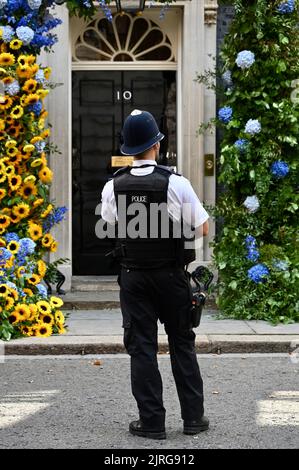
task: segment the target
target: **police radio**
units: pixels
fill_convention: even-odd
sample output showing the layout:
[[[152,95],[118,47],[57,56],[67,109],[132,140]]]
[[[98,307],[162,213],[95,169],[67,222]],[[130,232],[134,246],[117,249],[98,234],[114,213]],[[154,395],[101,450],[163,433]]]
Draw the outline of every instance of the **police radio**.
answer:
[[[203,309],[205,304],[207,295],[203,290],[207,291],[214,277],[213,273],[203,266],[198,266],[191,274],[191,278],[195,284],[195,287],[192,287],[192,295],[191,318],[191,324],[193,328],[198,327],[200,323]],[[202,283],[203,289],[201,286]]]

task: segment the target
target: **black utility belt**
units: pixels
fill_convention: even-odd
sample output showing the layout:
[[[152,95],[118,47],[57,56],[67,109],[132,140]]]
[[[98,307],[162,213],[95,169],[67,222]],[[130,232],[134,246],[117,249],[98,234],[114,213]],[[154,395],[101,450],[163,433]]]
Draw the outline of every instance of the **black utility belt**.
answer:
[[[193,328],[195,328],[199,326],[201,319],[203,309],[205,304],[206,298],[206,297],[205,293],[201,292],[194,292],[192,296],[191,317],[191,324]]]

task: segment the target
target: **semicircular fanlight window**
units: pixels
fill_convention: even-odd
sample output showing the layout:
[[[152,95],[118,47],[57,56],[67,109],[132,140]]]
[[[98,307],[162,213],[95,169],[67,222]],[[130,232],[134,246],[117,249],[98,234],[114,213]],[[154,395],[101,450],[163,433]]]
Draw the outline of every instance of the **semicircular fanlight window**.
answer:
[[[76,40],[74,55],[74,61],[119,61],[123,62],[142,61],[175,61],[172,45],[170,39],[157,24],[143,17],[133,16],[127,13],[123,14],[117,13],[113,18],[111,23],[105,18],[94,20],[88,24],[86,28]]]

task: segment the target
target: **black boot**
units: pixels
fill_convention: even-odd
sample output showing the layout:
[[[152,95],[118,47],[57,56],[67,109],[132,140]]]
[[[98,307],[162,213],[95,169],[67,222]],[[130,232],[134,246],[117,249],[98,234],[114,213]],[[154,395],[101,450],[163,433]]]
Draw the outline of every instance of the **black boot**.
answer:
[[[139,419],[138,421],[134,421],[130,423],[129,428],[129,432],[134,435],[151,439],[166,439],[166,435],[165,428],[164,429],[156,430],[149,430],[145,429],[141,421]]]
[[[184,434],[189,435],[194,435],[200,433],[200,432],[208,430],[209,426],[209,420],[207,417],[203,416],[200,420],[188,421],[184,421],[184,431],[183,429]]]

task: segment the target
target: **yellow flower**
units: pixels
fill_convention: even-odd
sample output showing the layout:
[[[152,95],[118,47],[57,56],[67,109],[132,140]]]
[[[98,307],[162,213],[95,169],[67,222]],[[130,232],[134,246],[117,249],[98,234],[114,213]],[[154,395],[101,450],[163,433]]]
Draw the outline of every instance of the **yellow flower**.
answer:
[[[6,242],[4,238],[0,238],[0,247],[4,247],[6,246]],[[5,272],[1,271],[0,272],[0,276],[1,276],[5,275],[3,273]]]
[[[0,110],[4,110],[10,108],[13,103],[13,99],[6,95],[1,99],[0,106]]]
[[[33,291],[29,288],[24,288],[23,290],[26,295],[30,297],[34,296],[33,295]]]
[[[53,325],[54,323],[54,316],[50,313],[46,314],[41,314],[40,318],[42,323],[50,325]]]
[[[6,310],[10,310],[14,305],[14,299],[11,297],[7,296],[5,300],[5,308]]]
[[[12,268],[14,265],[14,256],[13,256],[6,262],[5,267],[6,268]]]
[[[6,297],[9,292],[9,289],[7,285],[5,284],[0,284],[0,297]]]
[[[19,243],[15,241],[11,241],[7,246],[7,249],[13,254],[17,254],[19,250],[20,246],[20,244]]]
[[[41,323],[35,327],[35,335],[38,337],[46,337],[51,336],[53,331],[52,332],[52,328],[50,325]]]
[[[37,86],[37,81],[33,79],[29,79],[27,80],[26,80],[22,88],[25,92],[30,93],[34,92]]]
[[[17,60],[19,65],[22,66],[28,65],[28,56],[22,55],[20,55]]]
[[[5,197],[6,193],[6,189],[4,188],[0,188],[0,200],[1,200]]]
[[[40,90],[36,90],[38,91],[36,92],[41,99],[45,98],[49,93],[49,90],[45,89],[38,89]]]
[[[10,287],[10,291],[7,297],[11,297],[14,301],[18,301],[19,296],[17,291],[15,289],[11,288]]]
[[[57,326],[58,332],[60,334],[65,334],[66,332],[66,330],[63,325],[59,324],[55,325]]]
[[[24,320],[23,319],[17,312],[13,312],[9,317],[8,319],[11,324],[15,324],[20,322]]]
[[[10,43],[10,48],[14,50],[20,49],[21,45],[22,47],[23,42],[21,40],[17,39],[13,39]]]
[[[29,308],[30,308],[31,315],[29,319],[31,321],[32,321],[37,318],[38,314],[38,309],[36,305],[34,304],[29,304]]]
[[[50,304],[52,308],[60,308],[63,304],[63,303],[62,299],[59,298],[55,296],[51,296],[50,299]]]
[[[18,304],[15,308],[14,313],[18,313],[22,318],[23,320],[27,320],[30,316],[31,313],[30,310],[29,306],[25,304]]]
[[[30,167],[37,167],[41,165],[42,165],[43,162],[41,158],[37,158],[33,160],[30,165],[32,166]]]
[[[44,218],[48,216],[49,214],[53,209],[53,205],[51,204],[49,204],[45,210],[41,213],[41,218]]]
[[[39,275],[43,278],[44,277],[46,273],[47,267],[46,263],[42,260],[39,260],[37,263],[38,271]]]
[[[34,183],[26,183],[28,184],[24,184],[19,190],[20,195],[24,198],[26,199],[33,195],[34,197],[37,193],[37,189]]]
[[[16,71],[19,78],[30,78],[31,74],[31,71],[29,66],[28,65],[25,65],[17,67]]]
[[[31,144],[35,144],[36,142],[44,140],[39,136],[34,136],[36,137],[33,137],[30,141]]]
[[[48,67],[44,68],[44,75],[47,80],[49,79],[51,72],[52,71],[51,67]]]
[[[38,301],[36,304],[39,312],[43,314],[50,313],[51,313],[51,308],[50,304],[46,301],[42,300],[43,301]]]
[[[43,198],[39,198],[35,200],[33,204],[34,209],[35,208],[42,204],[43,204],[44,200]]]
[[[63,325],[65,321],[65,318],[62,312],[63,311],[57,310],[55,313],[55,321],[58,323]]]
[[[30,212],[30,207],[28,204],[24,203],[19,203],[18,205],[13,207],[12,210],[13,214],[21,218],[24,218],[28,216]]]
[[[31,54],[32,55],[28,55],[27,57],[27,61],[29,65],[35,64],[34,63],[36,59],[36,56],[35,56]]]
[[[25,336],[29,337],[33,336],[33,328],[29,326],[23,325],[20,329],[22,334]]]
[[[32,223],[30,226],[29,230],[28,228],[28,233],[31,239],[35,241],[42,237],[42,226],[38,224]]]
[[[10,217],[9,217],[6,215],[0,214],[0,228],[5,229],[10,225]]]
[[[15,62],[15,58],[13,54],[9,53],[1,53],[0,56],[0,65],[3,66],[10,66],[14,64]]]
[[[11,148],[16,147],[17,143],[17,141],[12,139],[8,140],[5,144],[6,149],[7,148]]]
[[[30,284],[35,285],[39,283],[40,283],[41,279],[37,274],[31,274],[31,276],[27,278],[27,280]]]
[[[51,244],[50,249],[51,252],[56,252],[58,247],[58,243],[59,242],[55,241]]]
[[[10,147],[9,149],[8,147],[7,154],[9,157],[14,156],[18,154],[18,149],[15,147]]]
[[[23,150],[25,153],[32,152],[35,150],[35,146],[31,144],[26,144],[23,148]]]
[[[45,184],[47,184],[51,182],[52,181],[53,173],[48,167],[44,167],[39,171],[38,175],[41,181]]]
[[[40,120],[39,118],[38,125],[39,130],[43,130],[45,126],[45,119],[41,118]],[[43,135],[42,138],[44,138]]]
[[[45,234],[42,239],[42,244],[44,247],[49,248],[53,242],[54,240],[51,234]]]
[[[3,131],[5,129],[5,125],[6,125],[4,120],[2,119],[0,119],[0,131]]]
[[[39,101],[39,96],[36,94],[29,94],[24,101],[25,101],[25,103],[26,107],[28,105],[32,105],[38,102],[36,101]]]
[[[14,119],[18,119],[23,116],[24,112],[23,108],[20,106],[15,106],[12,110],[10,114],[10,116],[14,118]]]
[[[8,177],[9,184],[10,188],[12,191],[16,191],[20,186],[22,183],[22,177],[19,175],[12,175]]]
[[[14,175],[15,175],[15,167],[13,165],[9,165],[5,168],[5,172],[8,177],[10,176],[10,177]]]
[[[3,169],[3,171],[0,171],[0,183],[4,182],[6,179],[6,173]]]
[[[31,76],[35,75],[38,70],[39,70],[39,65],[37,64],[35,64],[30,67]]]

